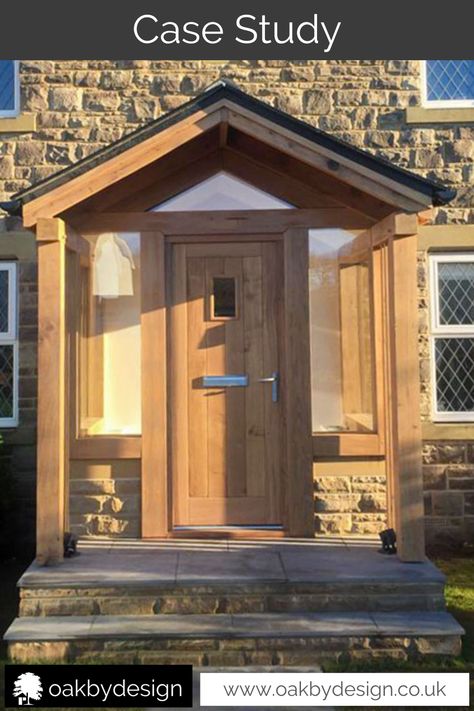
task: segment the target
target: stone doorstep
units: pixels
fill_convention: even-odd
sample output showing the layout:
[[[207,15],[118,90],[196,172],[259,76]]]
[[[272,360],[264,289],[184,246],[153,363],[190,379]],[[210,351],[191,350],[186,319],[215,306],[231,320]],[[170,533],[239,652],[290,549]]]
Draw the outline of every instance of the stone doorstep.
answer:
[[[3,637],[8,643],[25,642],[54,642],[82,640],[141,639],[258,639],[356,637],[458,637],[465,632],[448,612],[366,613],[273,613],[229,615],[160,615],[60,617],[30,617],[16,618]]]

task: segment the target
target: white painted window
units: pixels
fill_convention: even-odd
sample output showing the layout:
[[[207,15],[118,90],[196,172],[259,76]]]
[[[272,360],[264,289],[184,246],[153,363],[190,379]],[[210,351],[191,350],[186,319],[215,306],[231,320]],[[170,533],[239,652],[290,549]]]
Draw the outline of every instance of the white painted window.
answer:
[[[250,184],[221,170],[213,176],[205,180],[162,203],[152,208],[152,211],[188,211],[221,210],[278,209],[288,209],[294,206]]]
[[[433,420],[438,421],[474,421],[474,253],[431,254],[430,262],[431,339]]]
[[[15,427],[18,423],[18,328],[17,305],[18,300],[17,289],[17,265],[13,262],[0,262],[0,427]]]
[[[20,112],[19,70],[18,62],[15,60],[0,60],[0,118],[5,117],[16,117]]]
[[[421,64],[422,94],[422,102],[424,106],[431,108],[453,108],[474,107],[474,60],[423,60]]]

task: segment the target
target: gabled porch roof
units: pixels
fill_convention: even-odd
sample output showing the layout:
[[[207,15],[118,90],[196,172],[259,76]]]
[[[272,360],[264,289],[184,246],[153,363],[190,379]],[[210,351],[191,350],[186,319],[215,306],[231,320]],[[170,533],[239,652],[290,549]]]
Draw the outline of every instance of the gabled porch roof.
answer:
[[[1,206],[12,214],[23,214],[25,226],[34,226],[38,218],[59,216],[78,208],[88,211],[113,211],[115,202],[121,205],[139,185],[142,197],[151,201],[149,205],[139,204],[139,210],[152,206],[157,183],[172,176],[175,193],[183,189],[181,177],[185,188],[220,169],[226,169],[259,186],[277,186],[281,197],[299,196],[299,207],[343,206],[372,218],[374,222],[396,210],[418,212],[432,205],[444,204],[454,197],[454,191],[439,183],[421,177],[326,133],[247,94],[227,80],[219,80],[196,98],[105,148],[14,196],[10,202]],[[169,192],[163,196],[158,192],[157,198],[172,197]],[[138,209],[136,203],[127,209]]]

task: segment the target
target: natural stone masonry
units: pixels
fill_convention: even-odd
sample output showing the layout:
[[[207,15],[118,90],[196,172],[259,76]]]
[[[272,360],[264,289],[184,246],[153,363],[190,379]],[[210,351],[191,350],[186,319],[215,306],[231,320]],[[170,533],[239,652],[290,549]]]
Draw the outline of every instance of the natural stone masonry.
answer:
[[[319,534],[331,534],[335,535],[354,534],[375,534],[382,530],[386,525],[387,504],[386,491],[386,480],[384,476],[350,476],[350,464],[348,464],[348,475],[326,476],[319,474],[314,477],[315,503],[315,531]]]
[[[86,536],[104,535],[114,537],[140,537],[140,479],[136,478],[104,479],[70,479],[70,530],[79,535]]]
[[[22,587],[20,593],[20,616],[31,617],[128,614],[133,615],[188,615],[205,614],[216,615],[229,614],[306,612],[362,610],[371,611],[427,611],[444,610],[443,582],[389,582],[358,583],[345,580],[340,583],[281,583],[244,585],[236,583],[229,585],[222,584],[155,586],[102,587],[98,586],[39,588]]]
[[[436,543],[451,543],[474,540],[474,445],[465,442],[441,441],[425,442],[423,452],[423,474],[424,480],[426,525],[429,541]]]

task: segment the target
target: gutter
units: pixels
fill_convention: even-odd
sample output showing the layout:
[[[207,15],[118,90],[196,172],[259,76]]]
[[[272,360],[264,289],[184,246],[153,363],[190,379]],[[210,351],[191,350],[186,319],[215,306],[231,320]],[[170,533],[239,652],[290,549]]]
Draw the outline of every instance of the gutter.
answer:
[[[22,217],[22,201],[17,199],[17,200],[6,201],[4,202],[0,202],[0,208],[11,216],[14,217]]]

